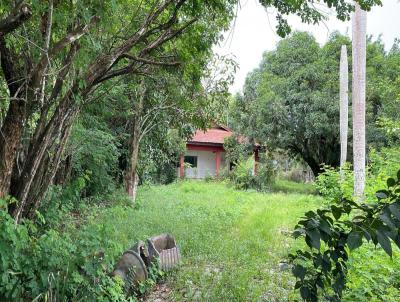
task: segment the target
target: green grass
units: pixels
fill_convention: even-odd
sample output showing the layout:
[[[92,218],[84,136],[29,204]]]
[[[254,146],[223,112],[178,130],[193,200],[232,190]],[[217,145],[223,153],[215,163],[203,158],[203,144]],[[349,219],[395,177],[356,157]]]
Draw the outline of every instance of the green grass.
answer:
[[[317,192],[314,184],[312,183],[299,183],[283,179],[277,179],[275,183],[272,186],[271,190],[274,192],[292,193],[305,194],[317,194]]]
[[[104,237],[111,239],[104,243],[107,255],[107,247],[113,251],[129,247],[133,242],[156,234],[167,233],[174,235],[182,251],[183,263],[179,270],[167,276],[166,280],[168,285],[172,290],[169,296],[170,301],[276,301],[287,301],[291,295],[294,281],[289,272],[279,270],[279,264],[294,247],[294,243],[289,235],[297,220],[304,212],[321,204],[321,198],[312,195],[276,193],[265,194],[248,191],[238,191],[228,187],[221,183],[187,181],[165,186],[144,187],[140,189],[136,208],[114,207],[97,218],[93,222],[101,220],[103,226],[113,226],[106,227]]]

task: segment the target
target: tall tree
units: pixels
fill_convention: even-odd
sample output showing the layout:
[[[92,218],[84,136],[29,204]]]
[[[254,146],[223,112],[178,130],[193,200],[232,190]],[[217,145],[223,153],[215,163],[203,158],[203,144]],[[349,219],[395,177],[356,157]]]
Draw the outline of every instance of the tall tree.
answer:
[[[181,66],[171,72],[159,69],[157,74],[150,78],[144,77],[139,85],[127,85],[125,91],[128,95],[129,102],[131,106],[130,131],[128,147],[128,163],[125,175],[125,186],[129,197],[135,202],[137,186],[139,181],[137,168],[139,164],[139,153],[142,142],[153,131],[163,132],[160,127],[168,129],[180,129],[192,125],[196,128],[203,128],[211,121],[216,119],[215,108],[222,106],[228,95],[229,84],[233,82],[233,75],[236,65],[230,58],[217,56],[202,56],[198,54],[196,63],[209,61],[207,65],[202,68],[201,85],[192,79],[186,82],[182,76],[186,71]]]
[[[234,114],[238,131],[258,141],[263,141],[270,148],[275,148],[289,151],[292,155],[299,156],[309,165],[315,175],[320,173],[322,163],[338,166],[340,154],[339,133],[339,127],[337,123],[339,119],[339,104],[333,100],[337,100],[338,92],[338,79],[339,73],[336,67],[335,76],[330,70],[331,58],[327,64],[325,55],[315,39],[309,33],[297,32],[279,43],[275,51],[265,53],[260,68],[251,73],[246,80],[243,97],[237,98],[236,108]],[[340,50],[336,48],[335,59],[340,57]],[[333,82],[332,77],[336,82],[334,89],[330,86]]]
[[[1,11],[7,13],[0,21],[0,47],[2,76],[8,89],[8,109],[1,126],[0,147],[0,199],[10,194],[19,200],[8,208],[18,223],[21,217],[33,215],[55,175],[73,123],[83,106],[101,96],[102,86],[108,81],[112,82],[125,75],[143,75],[148,66],[166,66],[175,65],[175,61],[189,57],[198,50],[211,51],[211,45],[217,41],[221,30],[228,27],[236,0],[222,0],[196,5],[187,0],[141,1],[135,0],[90,2],[84,1],[50,1],[46,2],[7,1]],[[183,47],[177,48],[173,45],[179,38]]]
[[[276,50],[265,53],[259,67],[247,75],[242,95],[238,95],[231,109],[232,126],[237,132],[265,143],[271,148],[283,149],[307,162],[316,174],[320,173],[322,163],[339,167],[340,161],[339,97],[340,93],[339,85],[341,46],[345,44],[351,53],[351,39],[335,32],[326,44],[320,48],[313,38],[305,33],[294,33],[277,44]],[[368,78],[366,116],[367,135],[366,139],[369,145],[378,149],[388,144],[388,136],[377,126],[377,122],[398,119],[398,87],[400,71],[398,63],[400,59],[399,52],[394,49],[386,54],[382,42],[368,40],[367,51],[367,74]],[[350,130],[348,144],[347,160],[352,162],[352,132]],[[352,115],[349,111],[349,130],[352,126]],[[352,62],[351,55],[347,61]],[[350,76],[352,69],[348,70]]]
[[[0,198],[11,195],[19,200],[8,208],[18,223],[21,217],[33,215],[47,189],[53,180],[70,133],[72,125],[84,105],[101,97],[102,88],[107,81],[117,81],[123,75],[142,75],[148,66],[171,65],[176,57],[185,58],[191,55],[193,49],[210,51],[210,45],[219,40],[219,31],[226,29],[233,16],[238,0],[153,0],[89,1],[85,0],[69,1],[50,0],[46,1],[8,0],[0,2],[0,43],[2,90],[7,86],[6,99],[1,105],[0,168]],[[290,27],[286,21],[287,14],[297,14],[304,22],[315,23],[323,19],[323,15],[314,6],[314,1],[304,1],[300,4],[292,1],[275,2],[268,0],[259,0],[265,7],[276,6],[278,13],[278,33],[282,36],[290,32]],[[339,19],[347,19],[353,8],[351,4],[338,0],[323,0],[330,6],[335,8]],[[373,0],[368,2],[360,1],[365,9],[381,1]],[[183,43],[188,46],[181,52],[176,52],[175,45]],[[181,36],[190,37],[180,41]]]
[[[347,159],[347,150],[348,128],[348,64],[347,49],[346,45],[342,45],[341,49],[340,66],[340,137],[341,149],[340,162],[340,166],[343,167]]]
[[[354,173],[354,195],[360,197],[364,194],[365,182],[366,141],[365,122],[365,111],[366,106],[365,102],[366,96],[366,12],[360,7],[358,3],[355,3],[355,9],[352,26],[352,45],[353,71],[352,100],[353,122],[353,151]]]

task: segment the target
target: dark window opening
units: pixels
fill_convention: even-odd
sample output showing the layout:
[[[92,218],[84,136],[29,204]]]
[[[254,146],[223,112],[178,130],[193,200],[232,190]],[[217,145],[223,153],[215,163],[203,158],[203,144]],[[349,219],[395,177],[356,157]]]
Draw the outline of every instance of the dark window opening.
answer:
[[[185,156],[184,159],[184,163],[189,163],[192,168],[196,168],[197,166],[197,156]]]

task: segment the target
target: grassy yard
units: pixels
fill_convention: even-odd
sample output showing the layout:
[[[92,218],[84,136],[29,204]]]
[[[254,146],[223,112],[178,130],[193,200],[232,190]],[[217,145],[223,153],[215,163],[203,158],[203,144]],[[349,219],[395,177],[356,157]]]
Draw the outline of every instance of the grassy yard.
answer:
[[[291,181],[283,179],[277,179],[272,185],[271,190],[274,192],[290,193],[305,194],[316,194],[317,192],[314,184],[312,183],[298,183]]]
[[[298,219],[306,210],[315,207],[322,202],[319,197],[311,195],[278,193],[264,194],[248,191],[237,191],[220,183],[193,182],[185,181],[166,186],[143,187],[139,192],[137,208],[123,211],[116,208],[106,213],[102,220],[114,221],[115,240],[126,247],[135,240],[161,233],[169,233],[174,235],[181,249],[183,257],[183,264],[180,269],[166,276],[166,286],[169,293],[166,300],[173,301],[276,301],[287,301],[292,292],[293,280],[289,272],[280,270],[279,264],[293,247],[293,242],[288,235]]]

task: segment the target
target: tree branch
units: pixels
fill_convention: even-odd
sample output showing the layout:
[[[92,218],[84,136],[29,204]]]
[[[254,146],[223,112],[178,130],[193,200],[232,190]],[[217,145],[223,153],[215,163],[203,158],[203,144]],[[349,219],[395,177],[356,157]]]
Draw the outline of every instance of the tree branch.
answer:
[[[99,19],[97,16],[91,18],[90,23],[80,26],[68,34],[62,39],[58,42],[42,56],[39,62],[32,72],[32,78],[33,86],[36,87],[42,76],[44,71],[47,66],[49,61],[63,49],[68,45],[80,39],[83,35],[87,33],[88,31]]]
[[[1,20],[0,21],[0,36],[4,36],[9,33],[15,30],[32,16],[32,12],[30,6],[29,6],[22,1],[18,1],[14,8],[11,12],[5,19]]]
[[[153,50],[163,44],[172,39],[178,35],[179,35],[187,28],[199,19],[197,18],[193,18],[193,19],[189,21],[185,24],[179,28],[175,30],[169,29],[167,30],[148,46],[146,47],[140,52],[139,57],[144,57],[148,54]]]
[[[116,48],[109,53],[98,58],[89,66],[86,78],[86,82],[87,90],[90,90],[92,86],[97,85],[97,84],[113,77],[130,73],[139,68],[134,68],[134,66],[130,65],[117,71],[109,72],[116,64],[122,55],[129,52],[133,46],[144,40],[152,34],[154,33],[154,30],[162,27],[149,28],[153,23],[168,7],[174,0],[166,0],[155,10],[151,9],[151,11],[146,18],[144,24],[129,38],[120,46]],[[165,31],[161,36],[167,39],[165,41],[157,39],[156,44],[152,43],[148,51],[147,51],[138,57],[145,57],[145,54],[149,52],[153,49],[159,46],[164,42],[179,34],[182,30],[178,30],[172,35],[166,35]],[[186,0],[179,0],[178,4],[175,6],[175,10],[179,10],[180,8]],[[188,27],[191,24],[187,24]]]
[[[125,58],[142,63],[151,65],[164,66],[176,66],[180,65],[180,62],[176,61],[168,62],[164,61],[160,61],[154,60],[147,58],[133,56],[129,54],[123,54],[120,58],[120,59]]]
[[[8,48],[5,41],[4,36],[0,36],[0,53],[1,67],[5,78],[7,83],[11,98],[15,98],[17,96],[18,92],[23,80],[16,70],[14,63],[15,61],[11,52]]]

